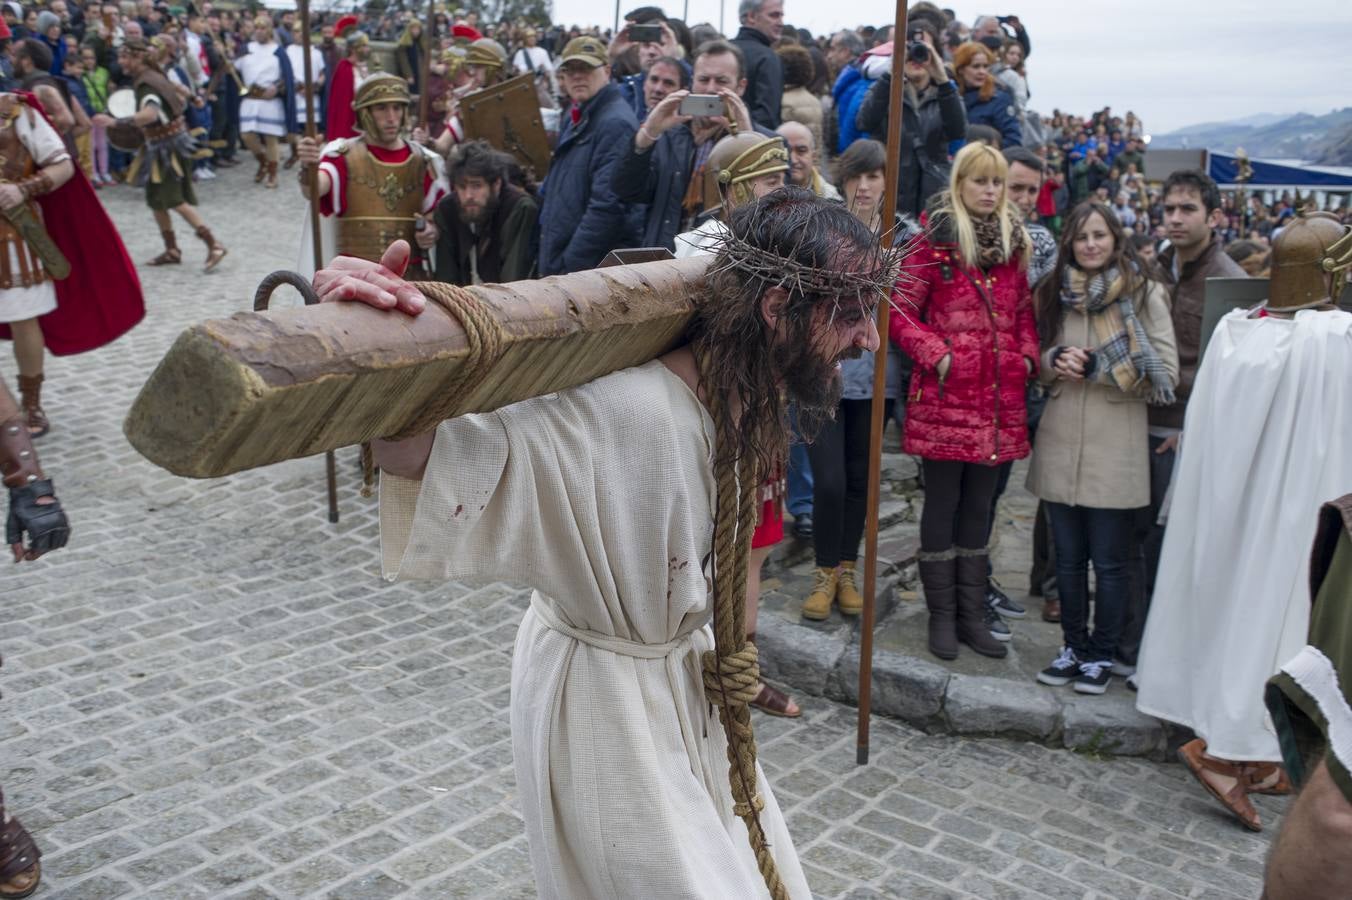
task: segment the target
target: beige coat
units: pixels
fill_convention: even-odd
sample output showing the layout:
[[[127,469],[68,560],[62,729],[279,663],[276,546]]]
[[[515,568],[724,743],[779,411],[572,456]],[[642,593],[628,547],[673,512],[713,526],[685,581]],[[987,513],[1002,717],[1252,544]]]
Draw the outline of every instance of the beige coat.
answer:
[[[1027,484],[1028,491],[1045,501],[1093,508],[1132,509],[1150,505],[1150,485],[1147,405],[1144,398],[1098,382],[1061,379],[1052,365],[1052,355],[1059,346],[1093,347],[1090,319],[1080,311],[1069,310],[1050,349],[1043,354],[1040,378],[1050,394],[1035,437]],[[1137,313],[1154,348],[1175,383],[1178,376],[1178,357],[1165,286],[1151,281],[1144,303],[1137,304]]]

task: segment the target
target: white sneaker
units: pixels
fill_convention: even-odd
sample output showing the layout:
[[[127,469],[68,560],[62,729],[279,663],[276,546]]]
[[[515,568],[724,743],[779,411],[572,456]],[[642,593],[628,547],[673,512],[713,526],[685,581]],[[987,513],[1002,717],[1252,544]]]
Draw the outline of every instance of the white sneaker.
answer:
[[[197,170],[202,180],[213,180],[218,177],[214,170],[207,167],[204,167]]]
[[[1132,676],[1136,671],[1135,665],[1126,663],[1118,659],[1114,658],[1112,662],[1111,669],[1113,675],[1124,678]]]

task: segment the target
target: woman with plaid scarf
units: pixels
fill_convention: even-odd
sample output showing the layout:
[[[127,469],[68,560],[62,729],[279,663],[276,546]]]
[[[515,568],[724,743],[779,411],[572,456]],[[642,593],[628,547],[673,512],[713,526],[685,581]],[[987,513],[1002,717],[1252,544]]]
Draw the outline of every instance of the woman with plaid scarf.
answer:
[[[1179,368],[1167,291],[1136,257],[1134,246],[1109,207],[1097,201],[1087,201],[1074,208],[1063,231],[1056,267],[1038,290],[1037,308],[1042,347],[1041,378],[1049,397],[1035,438],[1027,488],[1047,504],[1055,549],[1064,645],[1056,659],[1037,676],[1040,683],[1059,686],[1073,682],[1077,693],[1104,694],[1128,603],[1128,571],[1136,512],[1150,503],[1147,404],[1172,404]],[[1096,593],[1093,633],[1088,630],[1088,562],[1093,561]]]

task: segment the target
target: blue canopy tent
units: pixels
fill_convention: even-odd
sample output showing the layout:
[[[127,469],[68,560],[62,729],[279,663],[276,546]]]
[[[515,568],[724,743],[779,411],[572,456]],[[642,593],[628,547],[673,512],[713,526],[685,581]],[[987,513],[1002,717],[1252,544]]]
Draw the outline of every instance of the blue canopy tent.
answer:
[[[1250,159],[1253,176],[1246,186],[1251,190],[1295,188],[1343,193],[1352,192],[1352,174],[1345,174],[1325,169],[1304,167]],[[1237,156],[1211,151],[1207,151],[1207,172],[1222,188],[1238,187],[1239,162]]]

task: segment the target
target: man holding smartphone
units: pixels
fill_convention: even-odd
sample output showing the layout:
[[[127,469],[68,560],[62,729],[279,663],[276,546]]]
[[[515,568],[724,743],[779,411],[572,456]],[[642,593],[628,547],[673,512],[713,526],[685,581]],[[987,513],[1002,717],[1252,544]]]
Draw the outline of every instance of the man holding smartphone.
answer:
[[[692,89],[671,91],[651,108],[612,175],[614,191],[622,202],[647,206],[647,217],[643,232],[645,245],[675,249],[675,235],[692,227],[695,219],[706,207],[718,205],[718,197],[706,197],[702,172],[715,143],[727,134],[753,130],[772,137],[773,133],[754,124],[742,97],[747,85],[742,54],[734,44],[716,39],[701,45],[696,52]],[[722,115],[708,115],[721,102]]]

